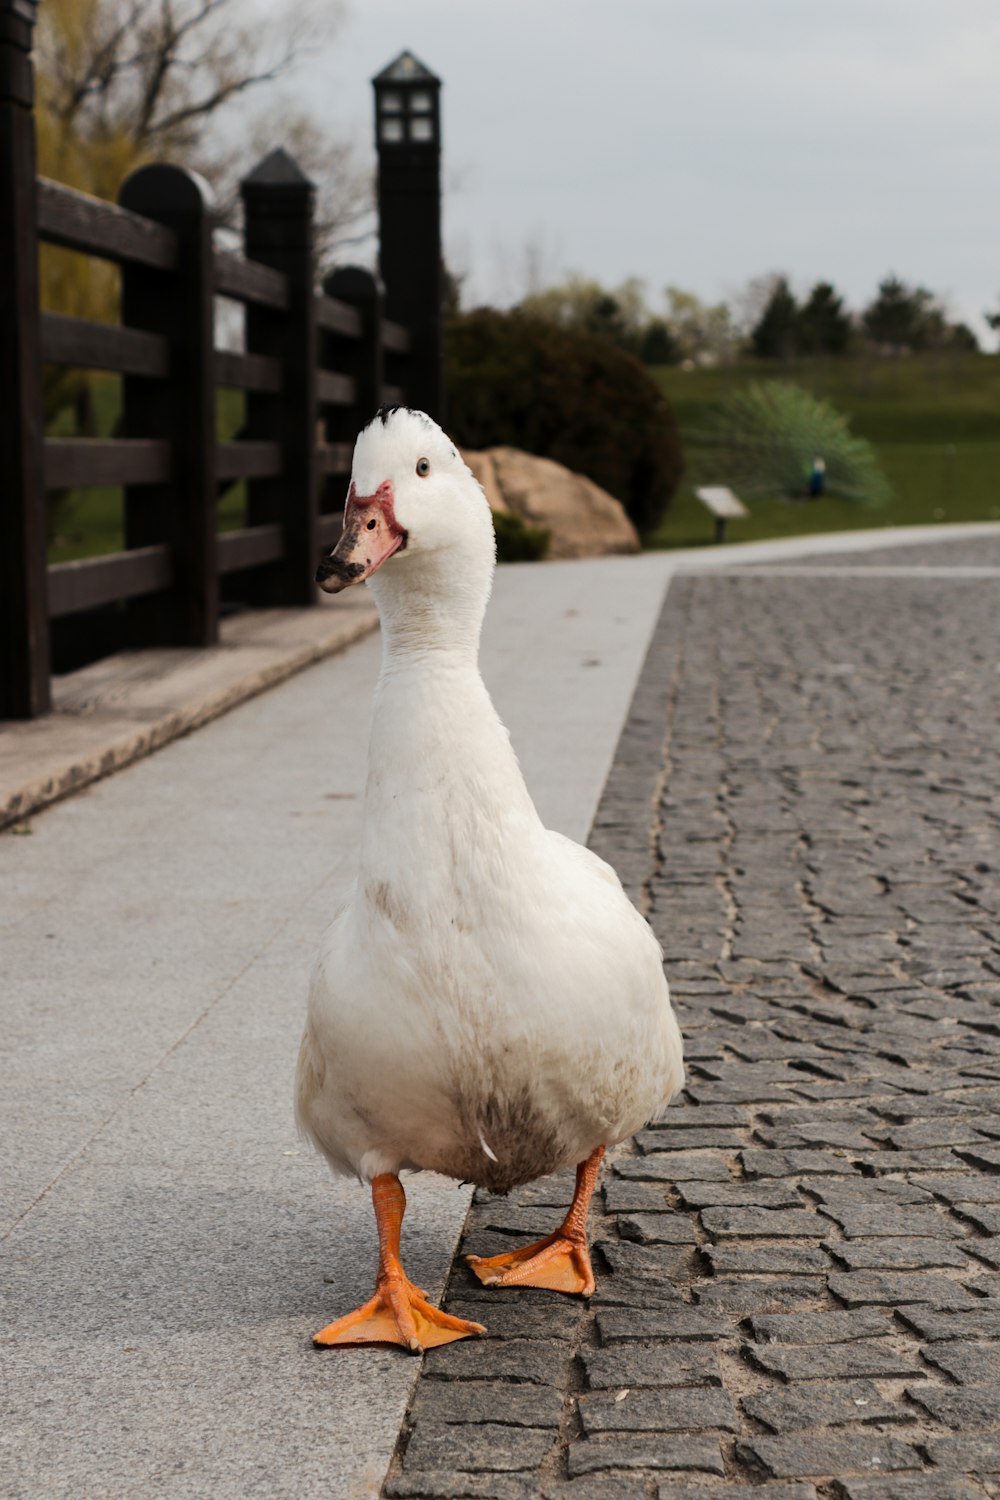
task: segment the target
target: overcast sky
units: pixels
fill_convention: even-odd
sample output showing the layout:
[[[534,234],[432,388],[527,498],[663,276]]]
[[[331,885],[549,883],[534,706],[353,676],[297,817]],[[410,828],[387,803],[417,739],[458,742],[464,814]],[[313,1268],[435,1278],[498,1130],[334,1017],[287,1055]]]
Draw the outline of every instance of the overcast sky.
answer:
[[[372,133],[370,77],[406,47],[442,77],[446,245],[450,263],[466,276],[466,301],[510,301],[525,291],[526,250],[532,246],[549,279],[573,269],[614,284],[632,273],[646,279],[654,302],[665,284],[677,284],[712,300],[730,296],[755,275],[782,269],[802,291],[818,279],[831,279],[858,308],[888,270],[932,288],[993,347],[980,312],[1000,303],[1000,8],[993,0],[504,0],[351,0],[334,42],[311,57],[298,82],[322,115],[369,146]]]

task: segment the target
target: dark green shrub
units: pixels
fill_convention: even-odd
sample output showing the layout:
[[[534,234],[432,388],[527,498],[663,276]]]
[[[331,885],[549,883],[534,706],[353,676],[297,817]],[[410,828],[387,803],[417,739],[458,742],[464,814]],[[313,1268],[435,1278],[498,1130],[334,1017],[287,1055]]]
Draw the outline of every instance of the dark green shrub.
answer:
[[[461,446],[476,450],[504,444],[554,460],[586,476],[620,500],[640,532],[652,531],[663,516],[683,472],[680,442],[672,411],[661,392],[640,362],[606,340],[515,314],[483,309],[453,318],[446,326],[445,350],[449,432]]]
[[[531,526],[513,513],[492,511],[497,547],[498,562],[533,561],[542,559],[546,553],[551,535],[549,528]]]

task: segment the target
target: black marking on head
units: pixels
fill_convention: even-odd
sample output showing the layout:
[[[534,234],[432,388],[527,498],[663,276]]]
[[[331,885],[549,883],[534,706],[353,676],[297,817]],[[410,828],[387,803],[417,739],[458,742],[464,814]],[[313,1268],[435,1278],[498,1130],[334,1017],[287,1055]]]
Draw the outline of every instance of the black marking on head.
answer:
[[[437,426],[427,414],[419,410],[403,405],[381,406],[373,417],[371,425],[380,420],[383,426],[387,426],[391,418],[397,414],[404,413],[418,420],[433,430]]]

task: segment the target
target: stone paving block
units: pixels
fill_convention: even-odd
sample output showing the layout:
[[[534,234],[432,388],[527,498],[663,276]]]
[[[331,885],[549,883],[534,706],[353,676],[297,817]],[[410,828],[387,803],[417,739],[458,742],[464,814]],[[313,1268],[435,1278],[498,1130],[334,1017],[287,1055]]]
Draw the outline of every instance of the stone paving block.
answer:
[[[790,1093],[789,1085],[795,1082],[797,1075],[793,1074],[786,1080],[749,1082],[745,1084],[706,1082],[689,1079],[686,1090],[695,1099],[706,1104],[726,1102],[737,1104],[781,1103],[795,1096]],[[740,1146],[747,1144],[745,1139],[734,1135],[732,1139]]]
[[[758,1110],[758,1119],[768,1125],[797,1126],[801,1125],[811,1128],[826,1129],[833,1126],[839,1129],[843,1127],[862,1128],[867,1125],[878,1124],[876,1117],[866,1108],[860,1109],[842,1105],[825,1116],[814,1106],[806,1106],[790,1103],[787,1107],[776,1109],[769,1106]]]
[[[957,1173],[951,1177],[926,1177],[920,1179],[920,1185],[948,1204],[1000,1205],[1000,1176],[988,1176],[984,1174],[973,1174],[966,1171]]]
[[[722,1382],[717,1351],[713,1348],[697,1344],[635,1344],[621,1343],[608,1348],[581,1350],[577,1357],[582,1367],[587,1389],[594,1390],[641,1387],[720,1386]]]
[[[839,1500],[982,1500],[983,1491],[963,1475],[934,1474],[887,1476],[883,1478],[873,1478],[838,1480],[835,1484],[835,1493]]]
[[[756,1207],[774,1209],[801,1208],[802,1198],[795,1188],[768,1182],[733,1182],[728,1180],[724,1183],[708,1181],[689,1181],[678,1184],[678,1195],[684,1208],[698,1209],[713,1207],[728,1207],[743,1208]]]
[[[982,1303],[972,1312],[940,1312],[932,1307],[925,1308],[918,1306],[897,1309],[897,1315],[906,1326],[930,1342],[955,1339],[1000,1339],[1000,1307]]]
[[[950,1473],[1000,1474],[1000,1435],[963,1434],[957,1437],[931,1438],[926,1441],[925,1448],[929,1461],[938,1468]]]
[[[557,1388],[498,1381],[488,1382],[425,1380],[418,1382],[416,1394],[410,1413],[411,1423],[432,1425],[495,1422],[507,1425],[541,1428],[558,1428],[563,1406],[563,1392]]]
[[[692,1486],[667,1484],[658,1486],[657,1500],[733,1500],[734,1490],[732,1486]],[[749,1492],[753,1500],[816,1500],[816,1490],[812,1484],[804,1482],[757,1485]]]
[[[869,1305],[900,1306],[925,1302],[943,1310],[965,1310],[975,1306],[981,1301],[957,1283],[942,1275],[913,1273],[909,1274],[856,1271],[829,1276],[829,1290],[850,1308],[860,1308]]]
[[[604,1239],[594,1242],[612,1275],[600,1279],[599,1293],[604,1294],[618,1279],[653,1281],[673,1300],[680,1295],[670,1283],[676,1278],[688,1279],[685,1273],[691,1262],[692,1250],[685,1246],[679,1248],[670,1243],[641,1243],[628,1236],[618,1240]]]
[[[820,1238],[824,1233],[822,1220],[807,1210],[778,1210],[750,1208],[708,1208],[701,1212],[701,1224],[712,1236],[719,1239],[764,1238]]]
[[[965,1386],[960,1390],[944,1389],[925,1383],[907,1388],[907,1394],[936,1420],[953,1429],[978,1430],[1000,1428],[1000,1388],[995,1384]]]
[[[531,1340],[492,1340],[488,1338],[464,1340],[435,1348],[427,1357],[423,1379],[467,1379],[523,1381],[539,1385],[558,1384],[562,1381],[568,1355],[561,1344]]]
[[[709,1165],[692,1161],[693,1153],[658,1150],[652,1154],[621,1158],[614,1163],[615,1176],[627,1182],[664,1182],[672,1185],[678,1180],[674,1167],[674,1156],[683,1157],[687,1165],[681,1168],[695,1178],[705,1169],[709,1175],[718,1170],[718,1164]],[[730,1177],[727,1171],[726,1180]]]
[[[905,1182],[886,1176],[877,1179],[866,1178],[842,1179],[825,1178],[817,1179],[802,1178],[801,1186],[810,1197],[827,1206],[863,1206],[881,1203],[887,1200],[896,1205],[922,1204],[927,1207],[935,1207],[933,1195],[913,1181]]]
[[[469,1471],[504,1472],[535,1469],[552,1449],[555,1439],[553,1431],[487,1422],[467,1425],[419,1424],[410,1438],[404,1457],[404,1471],[408,1473],[420,1469],[440,1471],[450,1468]]]
[[[983,1234],[989,1236],[1000,1236],[1000,1207],[983,1206],[975,1203],[959,1201],[952,1205],[953,1211]]]
[[[596,1312],[606,1308],[618,1308],[629,1311],[663,1309],[673,1306],[687,1306],[680,1292],[670,1279],[655,1279],[644,1277],[616,1275],[602,1277],[590,1304],[591,1310]]]
[[[617,1221],[618,1232],[622,1239],[646,1246],[659,1245],[684,1246],[688,1254],[696,1239],[690,1221],[674,1212],[668,1214],[622,1213]]]
[[[584,1433],[589,1437],[599,1433],[652,1431],[667,1432],[714,1429],[737,1432],[740,1424],[730,1397],[720,1388],[705,1387],[698,1389],[677,1388],[628,1390],[628,1394],[605,1392],[579,1396],[578,1409]]]
[[[915,1415],[911,1408],[885,1400],[871,1381],[829,1383],[811,1382],[786,1388],[772,1389],[742,1398],[742,1406],[747,1415],[779,1434],[811,1427],[835,1427],[853,1424],[914,1423]]]
[[[417,1470],[400,1474],[390,1479],[385,1486],[383,1494],[391,1500],[536,1500],[537,1490],[533,1480],[507,1475],[463,1473],[448,1469],[435,1471]]]
[[[873,1141],[869,1134],[861,1132],[858,1128],[843,1124],[832,1118],[792,1126],[781,1123],[771,1127],[759,1125],[755,1129],[755,1136],[768,1145],[780,1151],[831,1147],[848,1151],[867,1152],[872,1149]]]
[[[635,1474],[620,1473],[587,1475],[571,1480],[542,1481],[540,1492],[536,1492],[534,1500],[550,1500],[646,1500],[648,1490],[645,1478]]]
[[[666,1137],[661,1145],[656,1145],[651,1139],[649,1149],[666,1160],[676,1154],[689,1152],[703,1154],[707,1152],[735,1152],[745,1147],[747,1143],[745,1132],[719,1127],[709,1127],[698,1129],[690,1128],[681,1132],[659,1131],[649,1133]]]
[[[748,1179],[797,1176],[804,1174],[815,1175],[858,1175],[858,1169],[847,1154],[838,1150],[791,1150],[787,1151],[751,1149],[740,1152],[740,1158]]]
[[[634,1139],[644,1157],[652,1155],[664,1158],[664,1176],[671,1182],[699,1179],[728,1183],[733,1179],[724,1161],[719,1155],[705,1151],[691,1151],[686,1148],[683,1133],[676,1135],[664,1130],[647,1130],[638,1132]],[[634,1158],[622,1158],[623,1162]]]
[[[738,1106],[687,1106],[674,1104],[659,1120],[651,1122],[651,1129],[685,1131],[693,1129],[743,1127],[748,1127],[752,1119],[748,1110]]]
[[[603,1192],[605,1207],[609,1213],[630,1212],[659,1213],[676,1220],[677,1243],[695,1243],[696,1238],[692,1222],[669,1202],[669,1185],[648,1182],[611,1179],[605,1181]]]
[[[901,1151],[922,1147],[950,1147],[973,1144],[986,1145],[987,1123],[982,1117],[976,1117],[976,1125],[967,1122],[946,1120],[915,1123],[895,1128],[885,1133],[885,1137],[894,1148]],[[1000,1117],[994,1122],[990,1122],[990,1127],[1000,1136]]]
[[[810,1432],[798,1437],[757,1436],[737,1443],[737,1454],[743,1461],[762,1470],[770,1477],[785,1478],[862,1474],[876,1470],[883,1474],[892,1471],[919,1470],[922,1462],[915,1449],[899,1440],[865,1433],[856,1433],[846,1436]]]
[[[903,1271],[932,1269],[940,1267],[967,1267],[976,1265],[965,1252],[966,1248],[978,1255],[981,1241],[965,1241],[957,1242],[939,1239],[886,1237],[867,1240],[825,1241],[825,1249],[850,1271],[881,1270]]]
[[[963,1343],[956,1341],[935,1344],[923,1350],[923,1358],[932,1366],[943,1371],[961,1385],[975,1385],[996,1382],[1000,1383],[1000,1345],[992,1343]]]
[[[831,1312],[775,1314],[753,1316],[747,1319],[748,1325],[758,1343],[782,1343],[806,1345],[840,1343],[882,1335],[891,1330],[891,1320],[885,1312],[872,1308],[867,1308],[854,1312]]]
[[[1000,1269],[1000,1235],[982,1238],[972,1238],[962,1242],[962,1248],[967,1249],[970,1255],[975,1257],[995,1269]]]
[[[571,1476],[620,1469],[645,1469],[657,1471],[698,1472],[721,1475],[725,1472],[718,1439],[709,1436],[665,1435],[659,1439],[638,1433],[634,1436],[613,1436],[571,1444],[568,1453],[568,1468]]]
[[[606,1345],[625,1340],[675,1339],[684,1341],[715,1340],[725,1337],[730,1331],[728,1321],[712,1311],[680,1305],[676,1308],[628,1311],[614,1308],[598,1312],[596,1323],[601,1344]]]
[[[448,1296],[447,1311],[453,1315],[486,1324],[490,1339],[552,1339],[569,1337],[576,1329],[585,1315],[583,1307],[564,1297],[558,1302],[536,1300],[533,1291],[494,1290],[493,1298],[481,1297]]]
[[[955,1155],[963,1161],[972,1165],[981,1170],[992,1173],[1000,1173],[1000,1147],[984,1143],[977,1145],[956,1147]]]
[[[702,1281],[693,1289],[697,1305],[722,1309],[736,1316],[751,1313],[763,1314],[773,1312],[781,1313],[791,1308],[806,1306],[823,1306],[827,1303],[825,1283],[801,1278],[791,1281],[768,1277],[734,1277]]]
[[[832,1270],[831,1258],[826,1249],[817,1249],[789,1244],[769,1244],[765,1242],[753,1242],[745,1247],[736,1242],[726,1241],[718,1244],[704,1246],[703,1253],[715,1274],[736,1273],[745,1274],[814,1275]]]
[[[921,1377],[927,1374],[926,1367],[920,1365],[915,1350],[899,1351],[887,1338],[828,1346],[800,1347],[795,1346],[743,1344],[743,1352],[752,1364],[787,1381],[870,1378],[885,1379]]]
[[[559,1218],[551,1208],[542,1204],[520,1206],[494,1198],[486,1203],[472,1206],[466,1226],[466,1235],[474,1230],[497,1231],[528,1240],[547,1232]]]
[[[848,1238],[916,1236],[921,1237],[961,1238],[963,1233],[958,1224],[941,1210],[929,1208],[895,1207],[888,1201],[847,1207],[843,1204],[823,1206],[820,1211],[839,1225]]]
[[[946,1171],[954,1168],[958,1157],[950,1149],[914,1151],[895,1151],[887,1149],[883,1151],[852,1154],[852,1159],[864,1175],[877,1176],[888,1173],[934,1171]]]

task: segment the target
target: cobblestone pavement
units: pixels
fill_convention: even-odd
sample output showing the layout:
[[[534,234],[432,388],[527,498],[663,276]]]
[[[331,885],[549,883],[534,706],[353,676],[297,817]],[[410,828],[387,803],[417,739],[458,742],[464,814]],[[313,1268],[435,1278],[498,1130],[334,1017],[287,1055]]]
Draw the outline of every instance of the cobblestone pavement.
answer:
[[[489,1338],[433,1351],[426,1361],[385,1491],[388,1497],[707,1500],[748,1487],[766,1500],[951,1500],[1000,1495],[1000,838],[997,810],[1000,580],[858,576],[855,554],[850,576],[821,580],[735,572],[672,582],[591,840],[617,866],[659,935],[688,1048],[689,1084],[682,1099],[609,1162],[593,1220],[599,1290],[588,1306],[545,1292],[488,1292],[456,1262],[446,1306],[489,1324]],[[570,1198],[566,1177],[536,1183],[504,1200],[477,1194],[462,1248],[488,1254],[553,1228]],[[931,548],[868,555],[872,563],[983,562],[983,544],[944,559]]]

